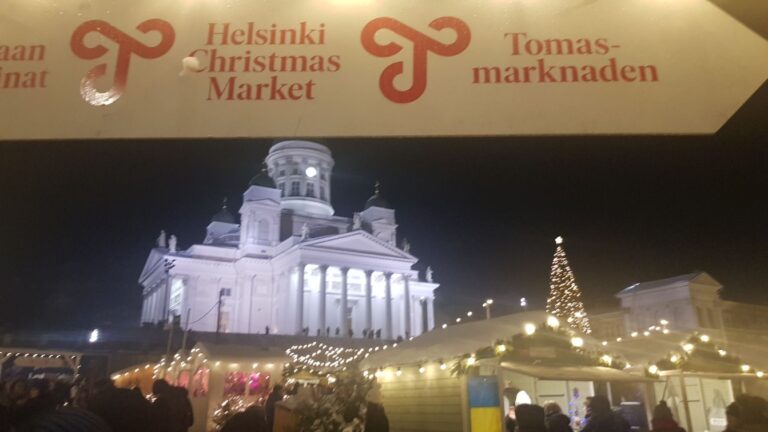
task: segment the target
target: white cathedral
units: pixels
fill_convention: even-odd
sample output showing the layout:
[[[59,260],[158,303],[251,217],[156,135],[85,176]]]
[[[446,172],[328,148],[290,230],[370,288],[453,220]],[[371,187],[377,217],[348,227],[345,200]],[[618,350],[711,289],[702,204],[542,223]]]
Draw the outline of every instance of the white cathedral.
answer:
[[[239,225],[226,206],[212,218],[204,242],[178,251],[174,235],[166,245],[164,232],[148,258],[139,280],[143,288],[142,323],[161,323],[178,316],[183,327],[188,320],[191,330],[206,332],[301,334],[312,336],[349,337],[379,336],[384,339],[408,338],[428,331],[434,327],[433,291],[437,288],[428,269],[423,281],[412,267],[417,262],[406,243],[401,250],[397,245],[395,212],[377,190],[361,211],[350,218],[335,215],[331,202],[331,183],[334,161],[328,148],[318,143],[292,140],[277,143],[270,148],[261,173],[253,178],[243,196]]]

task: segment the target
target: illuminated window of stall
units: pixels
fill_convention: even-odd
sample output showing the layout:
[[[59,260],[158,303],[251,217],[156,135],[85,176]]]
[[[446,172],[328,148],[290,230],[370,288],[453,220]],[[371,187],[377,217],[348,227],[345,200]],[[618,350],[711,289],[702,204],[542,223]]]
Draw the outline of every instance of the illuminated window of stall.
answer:
[[[235,396],[244,396],[246,388],[246,381],[247,377],[244,372],[236,371],[238,372],[230,372],[226,375],[224,383],[224,397]]]
[[[260,372],[250,373],[248,384],[248,396],[254,396],[263,397],[269,394],[269,385],[270,375],[267,373]]]
[[[183,370],[179,373],[177,381],[177,386],[189,389],[190,379],[190,374],[191,374],[189,370]]]
[[[203,397],[208,394],[209,378],[210,369],[203,367],[199,367],[195,373],[192,379],[191,391],[190,392],[193,397]]]

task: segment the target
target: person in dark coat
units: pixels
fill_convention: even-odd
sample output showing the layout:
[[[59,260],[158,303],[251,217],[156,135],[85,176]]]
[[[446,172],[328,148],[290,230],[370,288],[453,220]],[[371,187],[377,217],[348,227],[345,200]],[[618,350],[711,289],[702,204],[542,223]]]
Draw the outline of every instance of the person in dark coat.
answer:
[[[504,418],[504,422],[505,432],[516,432],[517,425],[516,418],[515,409],[514,405],[510,405],[508,412]]]
[[[570,419],[567,415],[563,414],[561,407],[555,401],[548,401],[544,403],[545,421],[548,432],[574,432],[570,425]]]
[[[275,414],[275,404],[283,399],[283,386],[277,383],[273,388],[266,401],[265,406],[266,413],[265,411],[267,431],[272,432],[273,430]]]
[[[233,415],[224,425],[221,430],[221,432],[267,432],[267,426],[265,418],[265,411],[263,407],[252,405],[245,409],[245,411]]]
[[[154,417],[159,432],[186,432],[193,422],[191,405],[187,396],[186,390],[182,388],[176,388],[172,386],[165,380],[156,380],[153,384],[153,393],[156,397],[153,405]]]
[[[12,423],[18,431],[22,431],[29,430],[30,423],[34,420],[55,411],[56,405],[54,400],[50,393],[50,385],[47,379],[32,379],[28,385],[28,397],[21,403],[19,403],[13,407],[11,412],[12,418]]]
[[[529,404],[521,404],[516,406],[515,411],[517,426],[517,432],[546,432],[545,417],[544,409],[541,406]]]
[[[384,408],[380,390],[378,386],[376,386],[369,390],[366,397],[367,405],[365,420],[365,432],[389,432],[389,423]]]
[[[611,410],[610,403],[606,397],[601,395],[595,395],[590,403],[590,415],[586,425],[581,432],[630,432],[631,428],[628,422],[620,414],[616,413]]]
[[[652,422],[652,432],[685,432],[685,430],[679,426],[674,419],[671,411],[664,400],[663,400],[654,408]]]
[[[143,431],[156,432],[156,427],[152,413],[152,406],[146,399],[132,390],[116,388],[111,380],[105,379],[94,383],[94,391],[88,404],[89,410],[105,421],[114,432],[126,432]]]

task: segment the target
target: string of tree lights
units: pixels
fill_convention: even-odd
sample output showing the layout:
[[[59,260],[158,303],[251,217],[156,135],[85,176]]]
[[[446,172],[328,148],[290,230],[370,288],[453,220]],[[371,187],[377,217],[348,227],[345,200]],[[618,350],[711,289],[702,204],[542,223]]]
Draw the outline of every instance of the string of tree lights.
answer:
[[[569,326],[585,334],[591,334],[590,322],[581,298],[581,291],[576,283],[574,275],[569,265],[563,245],[563,237],[558,237],[554,240],[557,245],[552,264],[550,279],[550,291],[547,301],[546,312],[566,321]]]
[[[363,348],[350,348],[336,347],[315,341],[307,344],[299,345],[295,345],[286,350],[286,354],[291,358],[292,362],[291,369],[298,371],[301,370],[308,370],[312,373],[322,372],[326,373],[332,370],[345,370],[349,366],[356,363],[361,360],[368,357],[375,352],[388,349],[391,345],[384,345],[375,347]],[[390,347],[395,348],[398,344],[394,343]]]

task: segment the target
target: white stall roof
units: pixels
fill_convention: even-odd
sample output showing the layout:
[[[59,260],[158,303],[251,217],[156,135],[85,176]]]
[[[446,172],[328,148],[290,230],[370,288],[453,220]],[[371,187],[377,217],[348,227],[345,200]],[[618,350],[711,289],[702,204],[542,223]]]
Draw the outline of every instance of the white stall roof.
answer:
[[[461,324],[451,325],[444,329],[439,327],[412,340],[399,343],[397,347],[380,350],[362,362],[361,367],[365,369],[395,365],[434,361],[441,359],[447,360],[465,354],[472,353],[482,348],[490,346],[498,339],[509,339],[514,335],[522,332],[524,324],[531,323],[538,325],[544,323],[548,316],[544,311],[529,311],[499,317],[488,320],[479,320]],[[597,341],[587,336],[582,336],[588,345],[598,345]]]
[[[572,366],[554,367],[535,365],[530,365],[507,362],[502,362],[501,366],[505,369],[544,380],[577,380],[594,381],[596,380],[617,382],[615,381],[631,382],[654,381],[645,377],[624,372],[620,370],[607,367],[589,366]]]
[[[256,347],[247,345],[233,344],[214,344],[199,342],[194,347],[198,349],[209,359],[227,361],[240,361],[266,359],[270,359],[282,362],[290,361],[288,357],[282,349],[266,349],[260,346]]]

